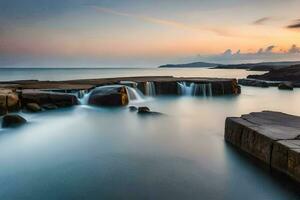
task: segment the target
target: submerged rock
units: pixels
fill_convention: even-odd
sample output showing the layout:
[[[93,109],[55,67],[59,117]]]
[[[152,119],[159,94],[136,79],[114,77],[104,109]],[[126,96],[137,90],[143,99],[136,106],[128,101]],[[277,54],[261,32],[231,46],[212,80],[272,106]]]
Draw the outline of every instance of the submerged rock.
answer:
[[[88,100],[88,104],[98,106],[124,106],[128,105],[129,101],[129,100],[126,88],[125,86],[117,85],[113,85],[111,86],[107,86],[99,87],[92,91]]]
[[[5,128],[17,127],[22,125],[26,123],[28,121],[22,117],[18,115],[5,115],[2,120],[2,127]]]
[[[278,89],[283,90],[293,90],[293,83],[291,82],[283,82],[278,85]]]
[[[134,112],[138,110],[138,108],[134,106],[129,106],[129,110],[132,112]]]
[[[42,111],[42,108],[36,103],[27,103],[29,104],[25,104],[27,105],[25,106],[27,111],[34,112],[38,112]]]
[[[140,115],[164,115],[162,113],[156,112],[151,111],[148,107],[139,107],[138,110],[137,114],[138,113]]]

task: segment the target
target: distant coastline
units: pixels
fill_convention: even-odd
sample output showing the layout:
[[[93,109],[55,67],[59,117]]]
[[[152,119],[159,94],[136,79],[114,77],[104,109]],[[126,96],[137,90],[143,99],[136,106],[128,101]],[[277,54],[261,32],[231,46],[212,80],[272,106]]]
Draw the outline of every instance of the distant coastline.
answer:
[[[283,61],[281,62],[268,62],[252,63],[232,64],[222,64],[203,62],[197,62],[182,64],[168,64],[157,67],[159,68],[203,68],[224,69],[243,69],[253,71],[268,71],[276,69],[280,69],[289,67],[300,64],[300,61]]]

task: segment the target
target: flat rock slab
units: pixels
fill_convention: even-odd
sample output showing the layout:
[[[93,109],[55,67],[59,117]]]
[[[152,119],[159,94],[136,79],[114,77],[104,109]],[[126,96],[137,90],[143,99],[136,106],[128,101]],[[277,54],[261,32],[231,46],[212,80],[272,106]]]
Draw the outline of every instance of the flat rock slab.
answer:
[[[300,117],[277,112],[264,111],[260,112],[252,113],[238,117],[230,117],[226,119],[225,130],[225,140],[243,151],[248,153],[267,164],[273,169],[275,169],[289,176],[300,183]]]

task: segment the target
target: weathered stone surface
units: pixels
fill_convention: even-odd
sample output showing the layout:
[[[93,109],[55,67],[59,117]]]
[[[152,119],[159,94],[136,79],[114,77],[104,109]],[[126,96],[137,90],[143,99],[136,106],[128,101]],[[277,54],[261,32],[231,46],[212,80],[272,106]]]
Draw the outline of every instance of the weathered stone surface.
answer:
[[[113,85],[111,86],[105,86],[97,88],[96,89],[92,91],[88,100],[88,104],[92,105],[101,106],[125,106],[129,103],[129,99],[126,88],[125,86],[117,85]]]
[[[25,104],[27,105],[25,106],[27,111],[34,112],[38,112],[42,110],[42,108],[38,105],[40,104],[34,103],[27,103],[29,104]]]
[[[20,101],[19,96],[16,92],[15,90],[7,89],[0,89],[0,115],[2,115],[12,111],[18,111],[20,108]]]
[[[291,82],[283,82],[278,85],[278,89],[285,90],[293,90],[294,88],[293,83]]]
[[[26,106],[27,104],[31,103],[35,103],[42,106],[43,108],[43,105],[52,104],[58,107],[67,107],[79,104],[76,96],[72,94],[64,93],[49,92],[36,90],[23,90],[21,95],[22,99],[22,105]]]
[[[5,115],[2,120],[2,127],[5,128],[11,128],[20,126],[26,123],[26,120],[22,117],[18,115]]]
[[[264,112],[246,114],[238,118],[230,117],[226,119],[225,130],[225,140],[242,150],[248,153],[267,164],[272,168],[288,175],[295,180],[300,181],[300,117],[277,112],[264,111]]]

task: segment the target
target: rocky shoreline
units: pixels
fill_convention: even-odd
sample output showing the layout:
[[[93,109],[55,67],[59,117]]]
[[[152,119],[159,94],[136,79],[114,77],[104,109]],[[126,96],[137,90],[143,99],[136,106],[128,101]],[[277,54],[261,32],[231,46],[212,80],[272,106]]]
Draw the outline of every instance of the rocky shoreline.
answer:
[[[246,86],[263,87],[277,87],[280,89],[286,89],[291,90],[294,88],[299,88],[300,86],[300,65],[293,65],[293,66],[277,69],[273,69],[266,73],[261,75],[250,75],[245,79],[241,79],[237,82],[242,85]]]
[[[288,176],[300,184],[300,117],[277,112],[265,111],[263,112],[252,113],[238,117],[230,117],[226,119],[225,128],[225,140],[232,145],[256,158],[270,167],[270,168],[280,172]]]
[[[139,89],[144,95],[149,95],[149,84],[155,92],[155,95],[181,95],[180,87],[180,83],[184,82],[188,85],[193,85],[198,86],[198,93],[196,90],[194,96],[201,95],[201,90],[208,90],[208,84],[211,96],[228,95],[236,95],[240,93],[240,89],[236,79],[208,78],[195,77],[189,78],[181,77],[181,78],[169,76],[151,76],[147,77],[127,77],[113,78],[91,79],[60,81],[49,81],[27,80],[12,81],[0,82],[0,115],[4,115],[11,112],[15,112],[24,109],[31,111],[35,111],[53,109],[64,107],[68,107],[79,104],[79,99],[83,94],[87,93],[100,86],[120,85],[133,87]],[[112,101],[112,98],[129,98],[129,94],[123,95],[110,94],[105,94],[102,90],[101,99],[105,102]],[[128,99],[123,99],[122,104],[127,105]],[[97,102],[92,103],[96,106]],[[199,86],[206,86],[202,88]],[[117,99],[115,102],[119,102]]]

